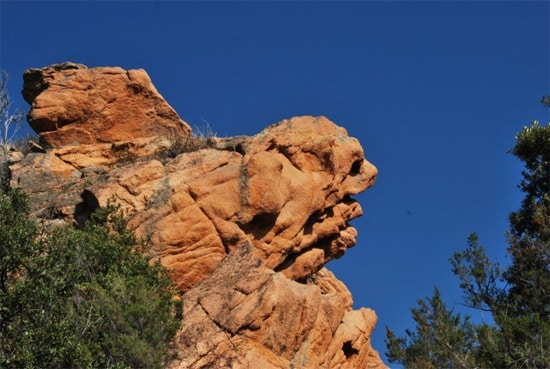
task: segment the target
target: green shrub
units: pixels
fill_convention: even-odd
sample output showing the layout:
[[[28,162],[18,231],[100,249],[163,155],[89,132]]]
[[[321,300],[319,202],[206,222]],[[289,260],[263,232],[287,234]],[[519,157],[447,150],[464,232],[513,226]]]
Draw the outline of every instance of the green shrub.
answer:
[[[82,230],[66,225],[45,234],[28,216],[29,207],[26,196],[20,190],[0,194],[0,342],[0,368],[161,368],[168,358],[169,344],[181,321],[181,300],[175,298],[176,292],[168,273],[158,262],[154,263],[142,256],[146,246],[127,230],[125,219],[114,205],[98,209]]]

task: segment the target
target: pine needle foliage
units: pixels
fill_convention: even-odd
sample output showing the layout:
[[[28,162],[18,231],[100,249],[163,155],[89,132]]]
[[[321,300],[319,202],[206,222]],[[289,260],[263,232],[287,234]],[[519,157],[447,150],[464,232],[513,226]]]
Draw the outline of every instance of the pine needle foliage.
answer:
[[[459,278],[465,305],[477,310],[489,312],[495,324],[471,324],[467,316],[463,321],[442,303],[439,291],[435,290],[433,297],[418,301],[418,307],[411,309],[416,325],[416,331],[406,331],[406,337],[398,337],[388,327],[386,340],[388,361],[401,364],[408,369],[425,368],[550,369],[550,123],[543,127],[537,120],[528,125],[515,138],[516,144],[509,152],[523,162],[525,167],[519,187],[525,196],[518,210],[509,214],[510,229],[507,235],[510,265],[504,268],[490,260],[475,233],[469,237],[467,249],[455,253],[450,260],[454,273]],[[541,100],[546,107],[550,107],[550,95]]]

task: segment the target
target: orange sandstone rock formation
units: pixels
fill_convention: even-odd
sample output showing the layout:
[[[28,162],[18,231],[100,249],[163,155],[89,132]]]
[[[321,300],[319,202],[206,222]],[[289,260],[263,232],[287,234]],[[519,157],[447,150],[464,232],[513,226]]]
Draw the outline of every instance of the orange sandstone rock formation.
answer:
[[[23,98],[32,106],[27,118],[32,128],[54,148],[76,144],[83,144],[125,141],[140,138],[177,138],[190,135],[191,129],[167,103],[157,91],[146,72],[142,69],[126,71],[119,67],[97,68],[89,69],[84,65],[72,63],[63,63],[40,69],[29,69],[24,74]]]
[[[251,137],[197,139],[192,137],[190,129],[158,94],[144,71],[125,71],[119,68],[87,68],[81,65],[66,63],[25,72],[24,94],[31,107],[29,122],[40,135],[42,143],[52,148],[43,153],[32,153],[11,166],[11,187],[23,187],[30,194],[36,215],[51,221],[70,220],[82,224],[98,204],[104,205],[112,197],[128,211],[131,226],[137,234],[152,239],[154,254],[171,270],[184,298],[184,322],[175,342],[179,355],[170,368],[305,368],[386,368],[369,342],[376,322],[376,314],[368,308],[353,310],[351,292],[324,267],[328,261],[340,257],[356,242],[357,232],[348,222],[362,214],[361,206],[351,197],[374,184],[377,169],[366,160],[359,142],[325,117],[295,117],[271,126]]]

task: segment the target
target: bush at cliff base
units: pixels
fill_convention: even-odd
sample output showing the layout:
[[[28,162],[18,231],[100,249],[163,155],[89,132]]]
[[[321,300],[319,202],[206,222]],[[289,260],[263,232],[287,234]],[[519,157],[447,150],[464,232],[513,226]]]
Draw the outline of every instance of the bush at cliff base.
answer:
[[[82,230],[66,225],[48,231],[29,218],[29,205],[26,195],[19,191],[0,192],[0,368],[161,368],[169,358],[169,344],[181,321],[181,300],[174,298],[176,294],[168,272],[158,264],[144,257],[145,245],[127,230],[124,218],[114,205],[98,209]]]

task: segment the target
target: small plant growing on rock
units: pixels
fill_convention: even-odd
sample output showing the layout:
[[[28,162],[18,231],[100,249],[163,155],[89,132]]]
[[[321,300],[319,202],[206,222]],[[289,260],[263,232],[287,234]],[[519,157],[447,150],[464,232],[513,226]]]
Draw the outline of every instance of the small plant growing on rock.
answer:
[[[160,159],[170,159],[175,157],[182,153],[192,152],[207,148],[213,147],[216,140],[216,133],[212,131],[209,123],[205,121],[205,123],[203,127],[194,126],[193,135],[189,137],[172,140],[172,144],[167,148],[159,153]]]

